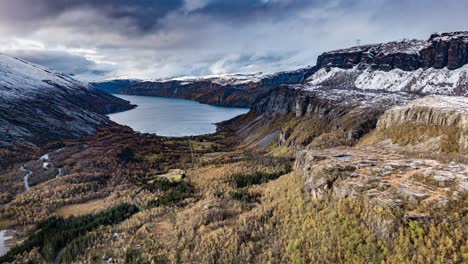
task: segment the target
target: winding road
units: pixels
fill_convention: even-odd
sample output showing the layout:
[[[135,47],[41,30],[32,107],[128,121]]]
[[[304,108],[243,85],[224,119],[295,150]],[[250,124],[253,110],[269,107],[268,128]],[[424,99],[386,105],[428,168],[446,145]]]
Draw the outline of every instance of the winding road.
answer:
[[[64,247],[64,248],[60,250],[56,257],[54,262],[55,264],[59,264],[61,263],[61,259],[63,256],[65,252],[66,247]]]
[[[30,187],[28,180],[29,176],[33,173],[31,170],[26,169],[24,165],[21,165],[20,170],[22,172],[26,172],[26,175],[24,177],[24,181],[23,179],[24,183],[25,191],[27,191],[31,188]]]

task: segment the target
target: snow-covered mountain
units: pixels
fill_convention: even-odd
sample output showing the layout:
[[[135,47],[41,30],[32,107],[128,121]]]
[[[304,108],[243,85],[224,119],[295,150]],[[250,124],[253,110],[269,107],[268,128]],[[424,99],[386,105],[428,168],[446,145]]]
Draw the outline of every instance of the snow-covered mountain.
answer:
[[[416,40],[404,40],[381,44],[367,45],[323,53],[317,60],[317,71],[307,79],[307,89],[331,88],[373,90],[395,92],[403,91],[421,94],[432,94],[468,96],[468,32],[454,32],[450,33],[434,34],[426,41]]]
[[[94,132],[98,126],[111,124],[104,114],[127,109],[132,107],[128,102],[96,89],[87,83],[81,82],[63,74],[52,71],[40,66],[15,58],[0,54],[0,146],[10,146],[21,143],[42,143],[52,139],[76,137]]]

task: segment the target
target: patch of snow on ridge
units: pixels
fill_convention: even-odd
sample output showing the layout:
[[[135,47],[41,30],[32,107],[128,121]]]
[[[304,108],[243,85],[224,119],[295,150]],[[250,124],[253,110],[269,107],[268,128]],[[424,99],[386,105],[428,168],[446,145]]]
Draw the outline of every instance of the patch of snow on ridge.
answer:
[[[341,73],[343,73],[347,70],[339,68],[332,68],[329,70],[324,69],[326,68],[322,68],[312,75],[313,76],[308,79],[309,80],[311,81],[307,82],[311,85],[319,85],[325,81],[332,78]]]
[[[428,69],[420,69],[410,72],[405,71],[398,69],[394,69],[388,72],[382,71],[374,71],[367,69],[361,72],[360,73],[355,81],[356,88],[366,90],[404,91],[420,92],[426,94],[442,94],[449,95],[454,93],[457,88],[462,87],[466,87],[468,84],[468,65],[467,65],[455,70],[448,70],[447,68],[439,69],[430,68]]]
[[[185,85],[198,81],[211,81],[214,83],[225,86],[226,85],[233,85],[244,84],[254,82],[259,82],[263,76],[262,73],[245,74],[237,73],[232,74],[209,75],[205,76],[185,76],[173,78],[156,80],[157,81],[169,82],[170,81],[181,81]]]
[[[340,49],[323,53],[325,55],[345,53],[355,53],[362,52],[371,53],[375,53],[379,52],[387,55],[390,54],[402,53],[411,54],[417,54],[429,44],[426,41],[413,39],[404,39],[399,41],[394,41],[386,43],[376,44],[370,44],[358,46],[350,47],[351,48]]]
[[[373,71],[369,69],[366,69],[358,75],[354,83],[356,88],[364,90],[382,90],[394,92],[399,91],[403,91],[411,82],[414,77],[413,76],[415,72],[409,72],[398,69],[395,69],[388,72],[380,71]],[[356,69],[353,70],[356,71]]]
[[[446,111],[455,111],[464,114],[468,114],[468,97],[456,96],[442,96],[433,95],[429,96],[426,96],[422,98],[414,100],[408,105],[394,107],[401,109],[411,107],[428,107]]]
[[[334,67],[330,69],[323,68],[319,70],[307,79],[308,84],[307,89],[323,88],[356,89],[376,91],[399,92],[413,92],[425,94],[456,95],[468,96],[468,64],[462,67],[454,70],[450,70],[446,68],[440,69],[429,68],[427,69],[418,69],[414,71],[404,71],[400,69],[393,69],[389,71],[373,70],[369,68],[364,69],[360,69],[360,64],[351,69],[343,69]]]

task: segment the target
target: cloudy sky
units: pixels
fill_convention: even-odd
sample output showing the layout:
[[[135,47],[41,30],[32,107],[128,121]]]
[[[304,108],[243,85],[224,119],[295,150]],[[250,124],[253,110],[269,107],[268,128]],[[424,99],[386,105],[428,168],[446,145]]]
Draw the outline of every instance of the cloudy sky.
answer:
[[[468,30],[468,1],[456,0],[0,0],[0,52],[22,58],[78,77],[85,80],[95,80],[126,77],[151,79],[185,75],[202,75],[241,72],[272,72],[291,69],[314,64],[317,56],[327,50],[352,46],[358,38],[363,43],[374,43],[406,38],[427,39],[432,32]]]

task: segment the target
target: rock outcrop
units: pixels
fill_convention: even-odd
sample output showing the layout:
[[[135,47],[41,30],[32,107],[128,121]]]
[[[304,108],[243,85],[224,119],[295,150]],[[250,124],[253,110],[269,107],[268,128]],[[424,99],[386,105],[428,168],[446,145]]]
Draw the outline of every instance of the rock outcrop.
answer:
[[[468,166],[456,163],[446,164],[430,159],[410,159],[404,155],[390,152],[386,149],[371,147],[357,147],[351,148],[342,147],[323,150],[305,150],[298,152],[295,168],[303,174],[304,192],[310,199],[337,199],[349,197],[366,199],[378,215],[371,222],[376,226],[376,230],[384,237],[391,237],[396,230],[397,219],[387,219],[395,212],[402,212],[406,219],[424,221],[443,216],[449,211],[466,212],[468,208],[466,200],[468,192]]]
[[[395,138],[393,131],[399,130],[419,128],[422,133],[412,135],[418,137],[416,143],[421,144],[425,141],[430,141],[433,146],[435,140],[445,142],[447,147],[452,147],[446,151],[457,152],[468,152],[468,97],[427,96],[407,104],[394,107],[386,111],[378,120],[376,133],[383,137],[387,136],[397,141],[402,141]],[[414,140],[408,139],[406,141],[412,142]],[[409,137],[411,133],[405,134]],[[448,146],[449,142],[452,146]]]
[[[410,122],[416,124],[441,126],[457,128],[464,130],[468,130],[468,98],[464,97],[434,96],[427,96],[403,105],[392,108],[385,112],[380,118],[377,127],[379,129],[384,129],[393,126],[406,124]]]
[[[111,121],[103,114],[126,110],[133,107],[130,103],[94,88],[87,84],[76,80],[60,73],[56,73],[36,65],[0,54],[0,146],[11,146],[24,143],[31,144],[41,144],[56,139],[77,137],[93,133],[98,126],[111,125]]]

